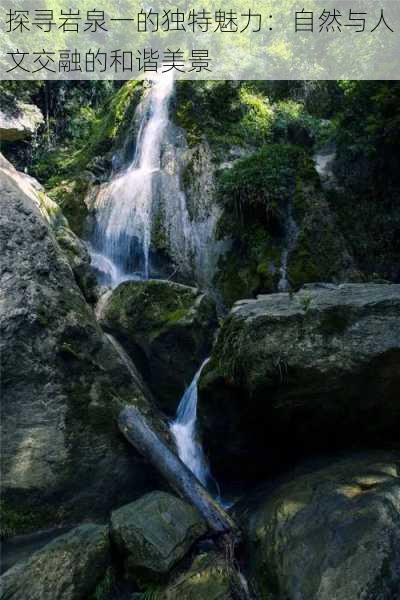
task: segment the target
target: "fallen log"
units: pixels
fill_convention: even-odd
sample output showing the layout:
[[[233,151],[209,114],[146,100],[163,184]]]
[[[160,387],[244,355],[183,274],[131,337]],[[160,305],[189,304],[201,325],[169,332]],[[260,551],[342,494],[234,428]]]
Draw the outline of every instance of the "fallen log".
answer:
[[[178,495],[192,503],[199,511],[207,523],[212,533],[217,536],[223,536],[234,545],[240,541],[240,531],[234,521],[227,513],[212,497],[206,489],[172,450],[166,445],[155,431],[150,426],[139,410],[133,406],[129,406],[120,411],[118,418],[118,427],[127,440],[161,473]]]

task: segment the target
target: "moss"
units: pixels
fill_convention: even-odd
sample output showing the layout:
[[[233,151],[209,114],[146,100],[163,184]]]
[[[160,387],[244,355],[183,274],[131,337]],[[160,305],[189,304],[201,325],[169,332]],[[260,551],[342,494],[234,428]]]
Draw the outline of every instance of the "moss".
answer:
[[[242,298],[255,296],[259,293],[267,293],[275,291],[279,278],[279,269],[281,258],[281,250],[261,228],[258,232],[253,229],[254,234],[244,235],[242,239],[244,245],[239,248],[234,248],[225,256],[220,259],[215,283],[227,306]]]
[[[164,315],[164,320],[169,323],[173,323],[182,320],[187,316],[188,312],[187,308],[182,308],[171,312]]]
[[[322,281],[335,281],[341,278],[344,262],[344,256],[346,251],[343,240],[321,189],[320,181],[313,162],[305,155],[300,162],[296,178],[295,191],[293,197],[293,204],[294,218],[300,230],[294,250],[290,254],[288,260],[288,278],[292,287],[296,289],[307,283]]]
[[[35,507],[19,506],[17,502],[3,499],[0,502],[0,539],[7,539],[18,535],[25,534],[38,529],[61,523],[64,517],[63,513],[53,506],[45,506]]]
[[[300,288],[304,283],[308,283],[318,281],[319,278],[326,280],[326,276],[320,273],[320,270],[314,260],[313,255],[313,249],[309,238],[305,232],[301,232],[298,238],[296,248],[290,257],[288,263],[288,278],[291,285],[295,288]]]
[[[56,186],[49,190],[48,194],[60,207],[67,219],[70,227],[77,236],[83,236],[86,221],[88,214],[88,209],[85,203],[85,199],[90,185],[89,179],[82,177],[75,179],[65,179],[58,182]],[[50,185],[55,182],[50,180]]]
[[[41,211],[53,227],[56,228],[60,226],[66,225],[66,221],[60,206],[55,202],[45,192],[39,191],[38,196]]]
[[[87,165],[92,157],[102,155],[110,150],[113,142],[116,140],[120,132],[120,128],[126,117],[128,110],[132,113],[132,109],[136,106],[140,98],[140,82],[136,81],[127,81],[120,89],[111,100],[104,108],[98,119],[94,120],[92,132],[86,145],[71,158],[71,167],[80,168]]]
[[[232,249],[219,261],[219,267],[215,282],[226,304],[230,305],[238,299],[276,291],[280,275],[281,257],[284,239],[284,228],[288,205],[296,190],[297,173],[309,170],[309,159],[299,147],[288,144],[268,144],[252,156],[238,161],[232,169],[221,174],[218,184],[218,195],[223,211],[218,227],[218,238],[227,238],[233,240]]]
[[[152,233],[151,237],[152,245],[156,250],[162,252],[168,249],[168,241],[164,225],[164,216],[163,211],[160,207],[153,220],[152,225]]]
[[[320,281],[335,281],[340,275],[343,249],[340,238],[338,238],[337,232],[332,222],[318,218],[318,210],[314,216],[319,220],[314,222],[311,212],[309,222],[304,222],[298,238],[296,247],[289,257],[288,264],[288,277],[291,284],[295,289],[300,287],[305,283],[310,283]]]
[[[205,138],[213,150],[217,160],[223,160],[227,150],[233,146],[252,146],[265,143],[271,139],[271,126],[273,118],[273,110],[267,99],[249,85],[243,82],[239,84],[235,82],[224,81],[192,82],[178,82],[177,87],[174,116],[177,124],[185,129],[188,142],[190,146],[194,146]]]
[[[185,318],[192,306],[195,297],[192,290],[172,284],[167,285],[163,282],[151,281],[132,284],[122,284],[114,293],[107,312],[107,319],[111,321],[115,318],[117,321],[123,315],[123,320],[129,321],[129,327],[136,332],[147,332],[151,329],[153,337],[159,334],[165,328]]]
[[[282,145],[270,144],[264,146],[257,152],[236,162],[232,169],[226,170],[221,173],[218,183],[218,194],[220,201],[229,214],[235,216],[239,223],[256,221],[271,229],[282,224],[286,210],[286,206],[294,191],[296,170],[303,157],[302,150],[298,147],[286,144]]]

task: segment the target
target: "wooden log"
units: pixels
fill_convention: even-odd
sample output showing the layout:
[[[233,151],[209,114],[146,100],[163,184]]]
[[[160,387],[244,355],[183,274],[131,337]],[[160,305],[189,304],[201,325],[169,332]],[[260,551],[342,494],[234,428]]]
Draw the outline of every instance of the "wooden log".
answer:
[[[139,410],[133,406],[127,406],[119,413],[118,420],[119,429],[128,441],[161,473],[178,495],[187,500],[195,506],[208,524],[212,534],[225,537],[234,545],[240,541],[240,532],[234,521],[227,513],[212,497],[206,489],[172,450],[166,445],[155,431],[150,426]]]

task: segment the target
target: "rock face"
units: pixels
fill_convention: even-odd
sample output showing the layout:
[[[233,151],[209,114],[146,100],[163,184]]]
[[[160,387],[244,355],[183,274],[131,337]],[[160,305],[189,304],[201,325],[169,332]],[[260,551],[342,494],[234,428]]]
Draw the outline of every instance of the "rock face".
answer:
[[[400,454],[395,455],[373,454],[346,459],[305,475],[298,476],[268,492],[259,492],[242,513],[249,557],[252,582],[256,584],[260,597],[270,600],[392,600],[400,596]]]
[[[111,526],[111,534],[113,540],[126,559],[126,569],[129,576],[133,578],[139,574],[141,578],[146,577],[159,577],[167,574],[176,563],[183,558],[196,540],[207,531],[206,525],[195,509],[178,498],[163,492],[153,492],[128,505],[122,507],[112,513]]]
[[[70,227],[57,227],[56,236],[57,241],[65,253],[68,259],[76,280],[86,299],[92,302],[96,300],[96,292],[97,282],[93,270],[90,266],[91,259],[88,251],[84,243],[72,232]]]
[[[2,599],[17,600],[86,600],[90,593],[94,591],[96,584],[102,577],[109,563],[109,534],[108,527],[85,524],[58,538],[33,554],[30,558],[7,571],[0,579],[1,595]]]
[[[279,463],[308,452],[369,444],[384,445],[397,440],[400,421],[399,387],[400,383],[400,285],[359,284],[325,285],[308,285],[295,295],[276,294],[236,304],[222,327],[209,364],[203,372],[200,382],[199,409],[205,431],[203,438],[210,449],[213,469],[237,475],[267,472]]]
[[[215,305],[209,296],[194,288],[168,281],[156,280],[138,282],[123,282],[111,295],[102,309],[101,323],[103,327],[114,335],[124,346],[148,383],[156,397],[168,413],[174,414],[180,397],[210,350],[216,321]]]
[[[13,142],[23,140],[32,136],[44,122],[44,118],[39,108],[31,104],[20,102],[16,102],[10,99],[13,102],[11,106],[7,99],[2,99],[0,106],[0,140],[4,142]]]
[[[60,218],[53,205],[33,184],[31,179],[23,176],[2,159],[0,163],[1,241],[1,280],[0,329],[2,364],[2,505],[15,527],[20,517],[25,521],[28,514],[34,528],[66,520],[73,521],[98,511],[108,510],[123,493],[127,502],[148,490],[152,471],[127,447],[117,432],[112,409],[118,403],[136,403],[149,415],[154,413],[142,387],[133,382],[126,365],[102,331],[76,283],[69,263],[56,240],[50,223]]]

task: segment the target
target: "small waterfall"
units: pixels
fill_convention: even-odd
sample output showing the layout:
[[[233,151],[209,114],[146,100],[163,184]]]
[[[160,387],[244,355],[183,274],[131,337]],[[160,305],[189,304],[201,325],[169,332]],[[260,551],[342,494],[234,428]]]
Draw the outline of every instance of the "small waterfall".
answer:
[[[197,434],[197,411],[198,389],[198,381],[202,371],[210,359],[206,359],[201,366],[195,375],[190,385],[185,392],[179,404],[176,416],[170,428],[176,442],[178,454],[181,459],[203,485],[207,487],[208,484],[213,481],[205,455]]]
[[[148,278],[150,269],[149,263],[152,223],[153,182],[155,174],[160,171],[161,149],[163,136],[168,123],[168,105],[173,89],[173,76],[163,76],[155,81],[140,106],[141,116],[134,159],[125,172],[116,176],[111,182],[100,189],[96,199],[96,223],[92,255],[94,265],[114,287],[124,280],[138,278]]]
[[[290,253],[295,247],[299,231],[293,216],[293,209],[291,201],[288,206],[287,212],[285,232],[285,247],[282,253],[280,271],[280,279],[278,283],[278,291],[283,292],[287,292],[290,288],[287,273],[287,264]]]

